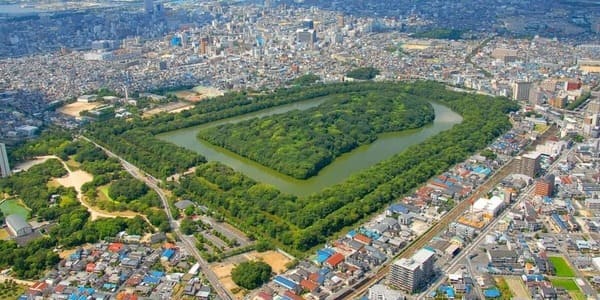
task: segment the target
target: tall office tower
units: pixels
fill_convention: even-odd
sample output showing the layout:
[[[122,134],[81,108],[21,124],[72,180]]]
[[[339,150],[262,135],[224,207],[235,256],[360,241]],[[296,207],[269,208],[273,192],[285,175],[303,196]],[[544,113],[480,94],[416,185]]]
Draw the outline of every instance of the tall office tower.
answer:
[[[5,144],[1,143],[0,144],[0,177],[6,177],[10,176],[11,172],[9,165],[8,159],[8,155],[6,151]]]
[[[426,286],[429,280],[434,277],[434,252],[428,249],[422,248],[410,258],[403,258],[394,262],[390,271],[390,283],[392,287],[411,293],[416,292]]]
[[[307,29],[311,30],[314,29],[314,21],[311,19],[305,19],[302,21],[302,25],[303,29]]]
[[[153,1],[154,0],[144,0],[144,4],[145,12],[148,14],[152,14],[154,10]]]
[[[515,82],[513,85],[513,100],[525,100],[525,101],[529,100],[530,92],[530,91],[532,87],[532,83],[530,82]]]

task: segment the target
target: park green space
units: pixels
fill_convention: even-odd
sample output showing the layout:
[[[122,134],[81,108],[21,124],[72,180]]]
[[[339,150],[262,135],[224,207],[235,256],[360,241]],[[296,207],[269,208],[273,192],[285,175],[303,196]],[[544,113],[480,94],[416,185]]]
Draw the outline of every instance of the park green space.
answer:
[[[379,134],[387,132],[397,132],[409,129],[416,129],[432,122],[434,118],[434,111],[432,106],[427,100],[404,94],[383,90],[330,95],[326,97],[324,102],[316,107],[312,107],[305,110],[293,110],[287,113],[226,124],[201,130],[198,135],[200,138],[283,173],[298,179],[305,179],[314,175],[341,155],[364,145],[370,144],[376,140]]]
[[[575,281],[571,278],[552,278],[550,280],[553,286],[557,288],[562,288],[568,291],[579,291],[579,288]]]
[[[29,218],[29,209],[26,208],[24,204],[22,204],[20,200],[16,199],[9,199],[7,200],[3,200],[0,204],[0,210],[3,212],[4,216],[15,214],[22,216],[25,220]]]
[[[99,126],[92,124],[85,133],[156,177],[165,178],[175,173],[181,173],[194,166],[196,172],[180,177],[178,181],[169,181],[167,186],[178,199],[190,199],[208,207],[216,214],[255,237],[267,239],[294,254],[301,254],[324,242],[345,228],[352,226],[384,208],[388,204],[409,193],[432,177],[467,158],[470,154],[482,149],[497,137],[510,128],[507,113],[518,108],[515,103],[506,99],[449,91],[443,85],[429,82],[394,83],[376,82],[324,84],[276,90],[272,92],[237,92],[204,101],[187,111],[173,115],[163,114],[147,119],[130,121],[112,120]],[[196,126],[206,126],[211,123],[239,117],[256,118],[248,115],[278,109],[285,105],[303,105],[307,101],[324,102],[323,98],[339,94],[365,93],[370,91],[392,92],[430,101],[435,111],[436,105],[461,116],[458,120],[447,120],[445,129],[427,133],[419,141],[353,172],[332,185],[312,193],[296,194],[288,193],[267,182],[258,181],[235,169],[231,165],[210,159],[203,152],[199,153],[171,143],[165,137],[173,132]],[[199,128],[193,128],[191,137],[194,141]],[[416,132],[427,131],[426,126]]]
[[[556,257],[549,257],[550,262],[551,262],[555,269],[556,273],[555,275],[558,277],[575,277],[576,275],[575,273],[564,258],[559,256],[554,256]]]

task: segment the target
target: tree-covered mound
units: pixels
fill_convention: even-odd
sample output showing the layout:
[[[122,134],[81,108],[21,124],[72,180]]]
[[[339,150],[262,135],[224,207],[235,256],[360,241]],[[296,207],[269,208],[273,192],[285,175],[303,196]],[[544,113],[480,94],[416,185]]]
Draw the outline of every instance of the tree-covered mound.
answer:
[[[336,94],[326,96],[327,100],[317,107],[302,111],[295,110],[287,113],[264,118],[257,118],[234,124],[227,124],[203,130],[198,134],[200,138],[227,149],[290,176],[300,179],[305,179],[315,175],[337,157],[362,145],[372,143],[380,133],[419,128],[433,121],[434,117],[433,107],[428,103],[426,98],[400,93],[394,89]]]
[[[267,263],[260,261],[248,261],[241,263],[234,268],[231,273],[232,279],[236,284],[244,288],[251,290],[259,287],[270,279],[271,275],[271,267]]]
[[[154,175],[162,178],[185,170],[192,165],[196,165],[196,173],[181,176],[178,182],[168,182],[167,187],[173,191],[173,195],[182,199],[190,199],[208,207],[214,214],[259,239],[271,240],[274,245],[299,255],[324,242],[344,229],[354,225],[384,208],[390,203],[409,193],[435,175],[464,160],[473,153],[484,148],[493,140],[511,127],[507,113],[518,108],[515,102],[502,97],[494,97],[449,91],[443,84],[419,81],[397,83],[375,82],[316,84],[306,87],[281,88],[270,93],[245,91],[235,92],[200,102],[192,109],[176,114],[161,114],[148,119],[121,120],[117,119],[88,127],[85,134]],[[315,194],[299,197],[283,193],[271,186],[256,182],[231,168],[217,162],[205,162],[204,158],[187,149],[160,140],[153,135],[160,133],[201,124],[281,105],[331,95],[390,90],[437,102],[450,108],[463,117],[463,122],[373,166],[352,174],[345,182],[335,185]]]

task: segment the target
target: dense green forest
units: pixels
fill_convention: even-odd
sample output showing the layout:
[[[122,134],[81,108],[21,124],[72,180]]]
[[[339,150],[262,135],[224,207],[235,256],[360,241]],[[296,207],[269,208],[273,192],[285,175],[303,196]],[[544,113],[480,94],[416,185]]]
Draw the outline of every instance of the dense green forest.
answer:
[[[347,181],[310,196],[301,198],[279,192],[274,187],[254,181],[224,165],[214,162],[201,165],[196,170],[195,176],[186,176],[172,186],[176,195],[195,200],[224,216],[235,225],[252,232],[255,236],[274,239],[279,245],[297,254],[325,241],[344,227],[353,225],[414,189],[433,176],[442,172],[452,165],[462,161],[474,152],[483,148],[495,138],[511,127],[506,114],[518,108],[515,103],[506,99],[464,93],[450,92],[443,85],[430,82],[418,82],[410,84],[392,84],[397,88],[408,94],[429,99],[446,105],[463,116],[463,122],[449,130],[432,137],[420,144],[413,146],[385,161],[352,175]],[[365,90],[386,90],[392,83],[352,83],[353,88],[359,87]],[[343,90],[348,84],[341,84],[334,87]]]
[[[418,128],[433,121],[434,117],[433,107],[423,98],[405,94],[391,90],[358,92],[350,94],[338,94],[327,96],[327,100],[317,107],[302,111],[292,111],[287,113],[264,118],[257,118],[234,124],[227,124],[203,130],[197,135],[201,138],[295,178],[304,179],[315,175],[337,157],[362,145],[371,143],[376,140],[379,133]]]
[[[114,120],[89,127],[86,134],[153,174],[162,178],[196,164],[196,173],[181,178],[177,183],[169,182],[168,187],[172,189],[175,196],[193,200],[208,207],[219,216],[260,239],[270,239],[277,245],[298,255],[323,242],[344,228],[353,225],[381,209],[387,204],[410,192],[424,182],[481,149],[511,126],[505,113],[517,109],[516,103],[504,98],[494,98],[481,95],[453,92],[446,89],[444,85],[432,82],[390,83],[366,81],[358,83],[314,84],[309,86],[278,89],[270,93],[260,93],[249,91],[236,92],[204,101],[190,110],[177,114],[161,114],[148,119]],[[298,197],[282,193],[271,186],[256,182],[222,164],[213,162],[205,163],[202,157],[190,151],[159,140],[152,135],[281,105],[319,97],[376,91],[381,92],[392,90],[419,99],[426,99],[444,104],[463,116],[462,123],[369,168],[353,174],[344,182],[307,197]]]
[[[375,78],[376,76],[380,74],[380,72],[378,69],[371,67],[360,67],[362,68],[357,68],[349,71],[346,75],[347,77],[359,80],[370,80]]]

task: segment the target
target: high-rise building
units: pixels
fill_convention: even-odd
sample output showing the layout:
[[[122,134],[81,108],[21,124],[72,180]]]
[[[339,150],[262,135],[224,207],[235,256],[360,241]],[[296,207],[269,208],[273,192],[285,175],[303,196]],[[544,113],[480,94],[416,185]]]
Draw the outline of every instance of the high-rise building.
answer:
[[[553,192],[555,176],[551,174],[550,174],[540,179],[536,182],[535,189],[535,194],[541,196],[552,196]]]
[[[0,144],[0,177],[6,177],[10,176],[11,172],[11,171],[8,160],[8,155],[5,146],[5,144],[1,143]]]
[[[412,293],[413,293],[425,287],[429,280],[434,277],[434,252],[431,250],[423,248],[418,251],[410,258],[403,258],[394,262],[391,268],[390,275],[390,283],[392,287]]]
[[[209,38],[207,37],[203,37],[200,42],[200,54],[204,54],[203,55],[207,54],[209,43]]]
[[[520,164],[519,162],[517,173],[526,175],[530,177],[535,178],[539,173],[541,169],[540,165],[540,161],[541,155],[539,152],[532,152],[524,154],[520,158]]]
[[[144,0],[144,4],[145,12],[148,14],[152,14],[154,10],[153,0]]]
[[[302,22],[302,28],[305,29],[310,29],[308,30],[314,29],[314,21],[311,19],[304,19]]]
[[[529,100],[530,92],[532,87],[532,83],[530,82],[515,82],[513,85],[513,100],[522,100],[526,101]]]
[[[297,37],[297,41],[300,43],[307,44],[311,46],[315,43],[317,39],[316,32],[314,29],[298,29],[296,33]]]

